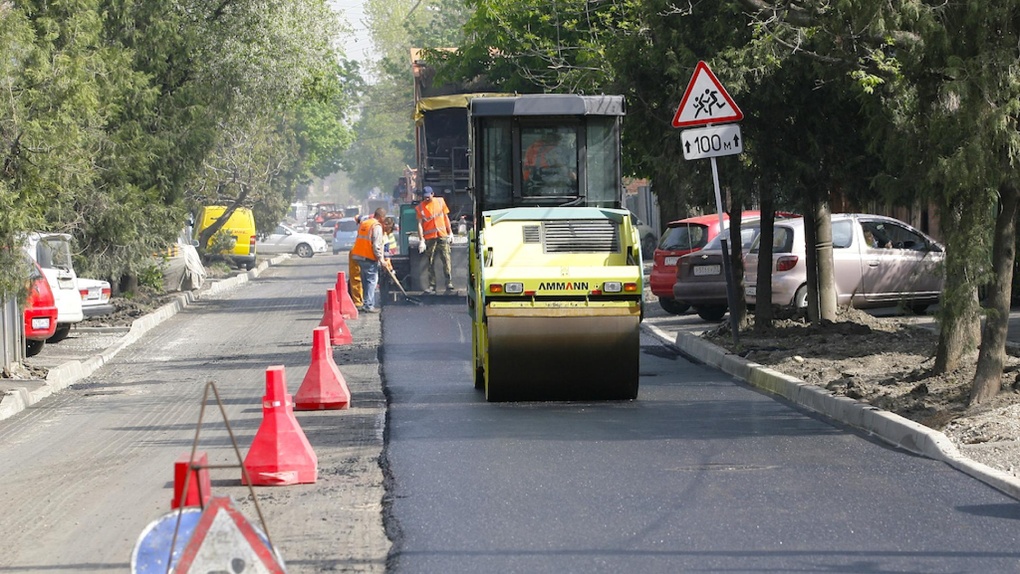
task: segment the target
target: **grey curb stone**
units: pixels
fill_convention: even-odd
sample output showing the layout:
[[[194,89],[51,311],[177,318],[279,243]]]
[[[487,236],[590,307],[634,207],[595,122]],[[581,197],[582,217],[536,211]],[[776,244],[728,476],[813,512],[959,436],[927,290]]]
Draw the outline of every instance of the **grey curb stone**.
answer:
[[[72,360],[50,369],[45,380],[31,379],[0,379],[0,389],[8,393],[0,398],[0,420],[12,417],[26,408],[87,377],[108,362],[122,350],[136,341],[149,331],[174,315],[197,299],[213,296],[226,292],[256,278],[269,267],[280,263],[291,256],[286,254],[263,262],[246,273],[212,283],[209,287],[196,293],[192,292],[182,293],[173,301],[162,306],[151,313],[135,320],[125,335],[115,344],[101,352],[83,361]]]
[[[837,396],[825,389],[745,359],[709,342],[698,336],[682,332],[674,335],[652,325],[643,325],[644,329],[665,342],[674,344],[681,353],[704,364],[720,370],[755,387],[784,398],[796,404],[863,431],[893,445],[915,454],[943,462],[985,483],[1015,499],[1020,500],[1020,481],[1011,475],[964,457],[945,434],[900,416],[843,396]]]

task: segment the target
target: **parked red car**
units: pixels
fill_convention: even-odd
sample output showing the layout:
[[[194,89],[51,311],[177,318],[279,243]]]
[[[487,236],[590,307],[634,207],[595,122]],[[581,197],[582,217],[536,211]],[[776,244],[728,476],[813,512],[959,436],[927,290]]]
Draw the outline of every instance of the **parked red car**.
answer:
[[[57,309],[53,293],[46,278],[38,264],[33,262],[29,278],[29,290],[23,313],[24,319],[25,356],[36,356],[42,349],[47,339],[53,337],[57,327]]]
[[[654,260],[649,280],[652,293],[657,296],[660,306],[666,311],[672,314],[681,314],[689,310],[689,305],[678,301],[674,298],[673,287],[676,280],[677,262],[681,256],[700,250],[720,231],[718,214],[712,214],[674,221],[668,224],[654,253]],[[760,211],[743,211],[741,220],[760,219]],[[724,226],[728,221],[728,214],[723,214]]]

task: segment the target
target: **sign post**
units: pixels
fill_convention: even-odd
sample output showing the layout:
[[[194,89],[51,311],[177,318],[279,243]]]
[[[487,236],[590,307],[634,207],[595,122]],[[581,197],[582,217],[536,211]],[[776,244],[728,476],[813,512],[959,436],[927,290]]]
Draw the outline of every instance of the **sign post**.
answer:
[[[723,219],[724,210],[721,197],[716,157],[743,153],[743,143],[739,125],[726,123],[739,121],[744,118],[742,112],[704,61],[699,61],[672,120],[674,128],[709,126],[699,129],[691,129],[681,132],[682,146],[685,160],[710,158],[720,232],[723,236],[720,241],[722,249],[723,266],[726,282],[731,331],[734,343],[738,342],[739,320],[733,312],[737,305],[737,295],[732,273],[729,246]]]

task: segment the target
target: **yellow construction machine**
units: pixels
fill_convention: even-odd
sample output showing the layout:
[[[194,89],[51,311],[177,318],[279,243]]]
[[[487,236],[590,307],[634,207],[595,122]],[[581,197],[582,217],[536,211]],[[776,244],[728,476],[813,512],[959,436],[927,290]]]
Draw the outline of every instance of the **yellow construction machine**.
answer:
[[[473,320],[473,352],[476,388],[484,389],[488,401],[549,400],[629,400],[637,397],[639,372],[639,332],[642,315],[642,273],[639,234],[622,202],[620,131],[625,108],[622,96],[548,95],[479,98],[471,101],[469,110],[470,189],[474,197],[474,220],[469,242],[468,308]]]

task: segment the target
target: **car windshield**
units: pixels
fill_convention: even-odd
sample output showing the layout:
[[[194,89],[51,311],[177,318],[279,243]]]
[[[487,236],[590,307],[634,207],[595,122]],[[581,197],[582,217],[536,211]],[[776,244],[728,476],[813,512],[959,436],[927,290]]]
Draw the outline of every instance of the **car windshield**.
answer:
[[[353,232],[357,231],[358,227],[357,222],[353,219],[347,219],[339,221],[339,226],[340,231],[349,232]]]
[[[669,227],[663,235],[661,239],[658,248],[664,250],[691,250],[701,248],[707,243],[707,226],[699,224],[690,224],[682,223],[674,227]]]
[[[42,267],[47,267],[68,270],[72,269],[70,245],[65,239],[57,237],[52,237],[41,240],[37,245],[37,260]]]

